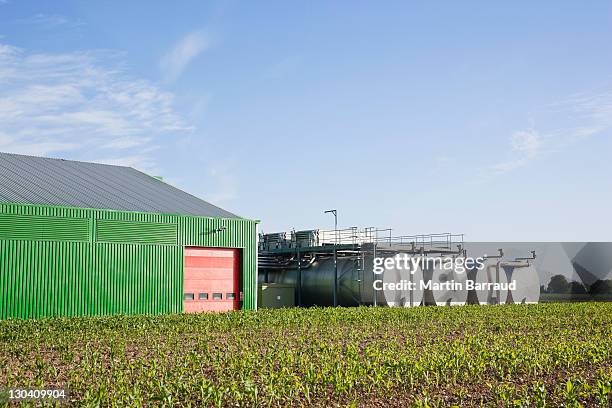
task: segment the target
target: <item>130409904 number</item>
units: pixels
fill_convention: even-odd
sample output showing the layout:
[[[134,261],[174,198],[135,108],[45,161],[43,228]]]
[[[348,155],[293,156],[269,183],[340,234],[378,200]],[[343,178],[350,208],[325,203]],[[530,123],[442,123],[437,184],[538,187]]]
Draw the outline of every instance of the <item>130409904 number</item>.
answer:
[[[54,399],[66,399],[69,393],[63,388],[7,388],[0,391],[0,402],[4,401],[8,402],[13,401],[20,401]]]

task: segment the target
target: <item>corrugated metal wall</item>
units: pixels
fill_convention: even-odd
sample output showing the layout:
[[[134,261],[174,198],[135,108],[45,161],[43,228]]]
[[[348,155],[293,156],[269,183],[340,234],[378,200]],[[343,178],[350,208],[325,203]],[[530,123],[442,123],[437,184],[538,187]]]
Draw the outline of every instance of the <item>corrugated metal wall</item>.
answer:
[[[199,217],[30,205],[0,204],[0,319],[13,318],[34,318],[50,316],[65,316],[180,312],[183,308],[183,246],[242,248],[242,280],[244,295],[243,309],[256,309],[257,272],[256,265],[256,221],[241,219],[215,219]]]

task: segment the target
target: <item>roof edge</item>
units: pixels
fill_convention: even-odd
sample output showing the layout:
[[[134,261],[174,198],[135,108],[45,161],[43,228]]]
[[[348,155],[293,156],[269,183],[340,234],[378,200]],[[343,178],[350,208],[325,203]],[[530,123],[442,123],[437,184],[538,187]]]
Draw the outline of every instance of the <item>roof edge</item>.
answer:
[[[5,154],[16,156],[26,157],[40,159],[44,159],[62,161],[79,163],[100,165],[103,166],[117,167],[124,168],[132,168],[134,167],[123,165],[113,164],[94,161],[87,161],[81,160],[67,159],[59,157],[55,157],[32,155],[9,152],[4,152],[0,151],[0,153]],[[138,169],[133,169],[136,170]]]
[[[185,217],[226,220],[229,221],[235,220],[246,221],[255,223],[259,223],[259,220],[252,219],[236,216],[235,218],[221,217],[207,216],[187,214],[169,213],[148,212],[142,211],[137,211],[121,210],[101,208],[80,207],[72,206],[67,206],[48,204],[25,203],[19,202],[14,202],[0,201],[0,205],[10,205],[34,207],[48,207],[62,209],[73,209],[82,210],[101,211],[117,213],[149,214],[152,214],[164,216]]]
[[[91,161],[90,162],[60,158],[30,155],[8,152],[0,152],[0,157],[5,156],[8,161],[25,162],[32,161],[33,168],[37,163],[47,161],[48,165],[62,167],[62,163],[71,164],[75,166],[84,165],[91,166],[92,169],[99,168],[91,171],[113,171],[117,172],[128,171],[140,177],[146,176],[156,186],[151,189],[165,189],[167,193],[181,194],[185,201],[193,201],[190,205],[184,206],[180,205],[176,206],[168,205],[155,206],[134,206],[134,210],[120,208],[123,207],[129,208],[133,206],[118,206],[114,208],[107,208],[103,206],[114,207],[112,204],[103,201],[79,200],[72,202],[68,200],[30,200],[26,197],[17,195],[13,197],[8,196],[4,199],[13,200],[25,200],[23,201],[7,201],[7,203],[19,204],[44,205],[69,208],[82,208],[140,213],[149,213],[169,215],[199,216],[206,218],[231,219],[246,219],[238,214],[216,205],[169,183],[131,166],[109,164]],[[203,211],[194,211],[194,207],[202,207]],[[92,205],[96,207],[83,207],[79,205]],[[155,211],[146,211],[152,207]],[[50,203],[40,203],[36,201],[41,201]],[[53,201],[59,201],[55,205]]]

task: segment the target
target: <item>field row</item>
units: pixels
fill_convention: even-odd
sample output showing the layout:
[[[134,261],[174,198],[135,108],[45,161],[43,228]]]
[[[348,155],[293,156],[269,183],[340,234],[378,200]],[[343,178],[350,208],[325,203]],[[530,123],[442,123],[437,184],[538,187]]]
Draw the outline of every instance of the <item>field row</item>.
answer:
[[[65,387],[74,405],[259,406],[313,405],[318,406],[379,406],[383,405],[422,406],[559,406],[609,406],[612,383],[612,303],[582,303],[568,304],[404,308],[342,308],[266,310],[215,315],[208,314],[59,319],[0,322],[0,384],[12,387]]]

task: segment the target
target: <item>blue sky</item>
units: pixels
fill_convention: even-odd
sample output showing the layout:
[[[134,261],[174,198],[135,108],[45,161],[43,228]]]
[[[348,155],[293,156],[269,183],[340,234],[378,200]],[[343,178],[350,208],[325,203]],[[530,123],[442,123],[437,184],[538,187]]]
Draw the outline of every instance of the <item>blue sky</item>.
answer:
[[[0,151],[132,165],[243,216],[262,220],[263,231],[333,226],[333,218],[321,211],[337,207],[340,226],[394,227],[398,234],[441,232],[465,233],[468,240],[532,240],[571,241],[612,240],[612,9],[611,2],[344,2],[248,2],[244,1],[118,2],[0,0]]]

